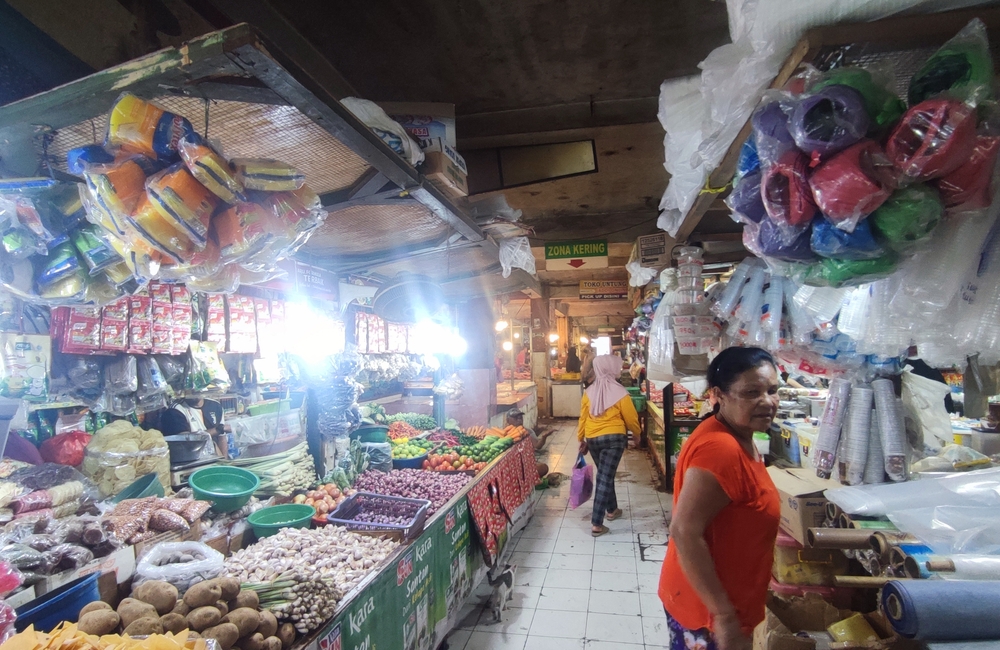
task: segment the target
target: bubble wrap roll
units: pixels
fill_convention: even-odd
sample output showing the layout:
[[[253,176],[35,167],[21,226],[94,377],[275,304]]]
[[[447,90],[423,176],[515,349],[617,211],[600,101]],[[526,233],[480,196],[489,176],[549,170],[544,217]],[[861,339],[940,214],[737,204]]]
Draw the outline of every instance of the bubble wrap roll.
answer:
[[[873,408],[870,419],[870,423],[868,457],[866,461],[864,473],[864,484],[879,484],[885,482],[884,456],[882,450],[880,434],[876,412]]]
[[[878,379],[872,382],[872,387],[885,466],[885,470],[892,481],[906,481],[906,451],[907,443],[904,422],[901,409],[899,408],[892,381],[887,379]]]
[[[850,396],[851,384],[846,380],[838,378],[831,380],[828,398],[820,422],[818,436],[815,448],[816,453],[815,460],[817,475],[823,478],[830,478],[832,473]]]
[[[846,477],[848,485],[858,485],[863,484],[869,444],[873,392],[871,388],[856,386],[851,389],[850,403],[844,428],[845,448]]]

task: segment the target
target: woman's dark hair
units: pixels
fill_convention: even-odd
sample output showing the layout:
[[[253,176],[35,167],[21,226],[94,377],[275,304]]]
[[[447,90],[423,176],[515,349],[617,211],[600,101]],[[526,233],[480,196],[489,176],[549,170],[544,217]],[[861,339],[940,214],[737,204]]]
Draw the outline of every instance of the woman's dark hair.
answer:
[[[771,354],[765,350],[754,347],[731,347],[725,349],[710,363],[707,373],[708,387],[717,387],[724,392],[728,391],[740,374],[767,364],[777,367]]]

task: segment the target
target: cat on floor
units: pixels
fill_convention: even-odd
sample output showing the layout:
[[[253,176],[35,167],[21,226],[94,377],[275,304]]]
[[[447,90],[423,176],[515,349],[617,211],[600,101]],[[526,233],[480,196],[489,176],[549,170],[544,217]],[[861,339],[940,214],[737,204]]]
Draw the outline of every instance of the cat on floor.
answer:
[[[504,568],[496,577],[491,577],[487,576],[489,585],[494,589],[490,599],[491,610],[493,614],[494,622],[502,622],[503,613],[508,607],[507,603],[513,598],[513,589],[517,566],[508,564]]]

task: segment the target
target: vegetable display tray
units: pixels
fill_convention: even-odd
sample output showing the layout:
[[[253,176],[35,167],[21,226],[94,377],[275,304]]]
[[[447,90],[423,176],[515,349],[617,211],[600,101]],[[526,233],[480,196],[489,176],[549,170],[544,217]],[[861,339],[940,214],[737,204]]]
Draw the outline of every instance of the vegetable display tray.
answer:
[[[422,533],[431,502],[427,500],[400,497],[363,492],[358,492],[339,505],[327,518],[327,525],[342,526],[351,531],[377,532],[396,531],[403,533],[404,539],[414,539]],[[355,520],[363,509],[387,509],[398,508],[401,506],[410,508],[414,513],[408,524],[373,523]]]

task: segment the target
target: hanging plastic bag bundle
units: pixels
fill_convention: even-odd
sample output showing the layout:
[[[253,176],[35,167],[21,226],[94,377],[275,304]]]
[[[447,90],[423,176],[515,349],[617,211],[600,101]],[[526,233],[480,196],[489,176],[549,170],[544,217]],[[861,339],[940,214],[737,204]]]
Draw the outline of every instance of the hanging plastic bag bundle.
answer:
[[[172,161],[178,154],[178,144],[182,138],[195,132],[188,119],[166,111],[131,94],[125,93],[117,101],[111,111],[106,146],[110,148],[120,148],[129,152],[139,153],[156,160]]]
[[[212,220],[212,226],[222,259],[229,262],[251,257],[267,246],[274,236],[274,232],[281,229],[284,225],[275,221],[270,212],[256,203],[240,202],[215,215]]]
[[[890,135],[886,145],[886,154],[898,171],[911,180],[919,181],[942,177],[956,170],[969,158],[976,143],[976,114],[973,108],[961,102],[942,98],[926,100],[910,108]]]
[[[176,263],[184,263],[192,258],[197,249],[191,238],[168,221],[152,202],[144,197],[133,214],[129,216],[128,223],[140,237],[142,241],[154,250],[166,256]]]
[[[84,200],[84,204],[87,209],[88,219],[120,237],[127,234],[126,220],[145,198],[145,185],[147,174],[150,169],[147,162],[137,155],[106,164],[86,165],[84,173],[84,178],[91,195],[91,201]]]
[[[759,171],[761,164],[758,154],[755,134],[752,131],[741,147],[736,167],[735,179],[740,179],[751,173]]]
[[[971,154],[963,164],[952,172],[937,180],[936,184],[941,193],[941,197],[947,207],[955,212],[987,208],[992,201],[993,193],[992,182],[996,166],[997,156],[1000,151],[1000,135],[980,132],[976,137],[976,142]]]
[[[868,131],[870,122],[864,99],[858,91],[848,86],[836,84],[823,87],[813,94],[802,98],[797,102],[789,118],[789,130],[797,146],[816,160],[828,157],[851,146],[865,136]]]
[[[112,265],[122,261],[122,259],[107,242],[103,239],[100,227],[94,224],[88,224],[75,230],[71,235],[73,245],[87,266],[90,275],[95,275]]]
[[[865,218],[887,200],[895,188],[895,171],[879,145],[871,140],[864,140],[833,156],[813,171],[809,181],[815,203],[828,219],[844,230],[852,231],[858,222]]]
[[[751,117],[751,121],[758,158],[761,169],[765,170],[779,159],[785,153],[795,148],[794,139],[789,131],[789,114],[792,109],[792,103],[790,98],[782,96],[778,98],[765,99],[760,107],[755,110]]]
[[[733,190],[725,201],[737,217],[753,223],[758,223],[765,217],[766,212],[761,193],[762,174],[759,169],[750,172],[735,182]]]
[[[870,120],[869,133],[874,135],[882,133],[899,119],[906,110],[906,104],[887,88],[888,80],[876,78],[869,70],[857,67],[844,67],[831,70],[809,90],[815,92],[832,85],[841,85],[850,87],[859,92],[862,97]]]
[[[179,143],[179,152],[182,159],[187,168],[196,179],[216,196],[226,203],[234,203],[247,200],[244,194],[245,188],[237,177],[234,168],[218,153],[207,144],[196,134],[191,134],[181,139]]]
[[[813,225],[810,242],[811,250],[820,257],[835,258],[843,260],[856,260],[875,259],[883,256],[885,251],[875,240],[868,225],[867,220],[860,222],[852,232],[847,232],[837,227],[825,219],[817,219]]]
[[[881,237],[889,247],[901,252],[909,250],[929,236],[944,216],[944,207],[938,190],[926,184],[914,184],[896,191],[866,220],[870,225],[873,232]]]
[[[211,216],[218,204],[218,200],[205,186],[198,182],[183,164],[177,164],[150,177],[145,184],[149,201],[167,222],[177,230],[187,235],[196,249],[203,248],[207,240]]]
[[[761,183],[761,195],[767,213],[776,224],[786,228],[804,227],[810,223],[817,211],[808,182],[808,161],[805,155],[798,151],[793,150],[785,153],[765,171]]]
[[[908,91],[908,103],[913,106],[933,97],[944,96],[955,98],[974,106],[983,100],[991,98],[994,78],[992,59],[985,24],[977,18],[969,22],[962,30],[943,45],[911,78]]]
[[[761,255],[779,260],[797,262],[809,262],[817,259],[810,246],[811,231],[808,227],[796,229],[797,234],[790,238],[788,236],[788,231],[781,228],[771,218],[765,218],[760,222],[757,243],[757,247]]]
[[[305,176],[291,165],[276,160],[239,158],[231,161],[236,170],[236,178],[246,189],[275,192],[297,190],[305,184]]]
[[[813,267],[805,279],[805,283],[822,287],[826,286],[833,287],[855,286],[887,277],[895,271],[898,261],[898,255],[892,251],[888,251],[878,258],[857,260],[829,258],[823,259],[820,264]]]

